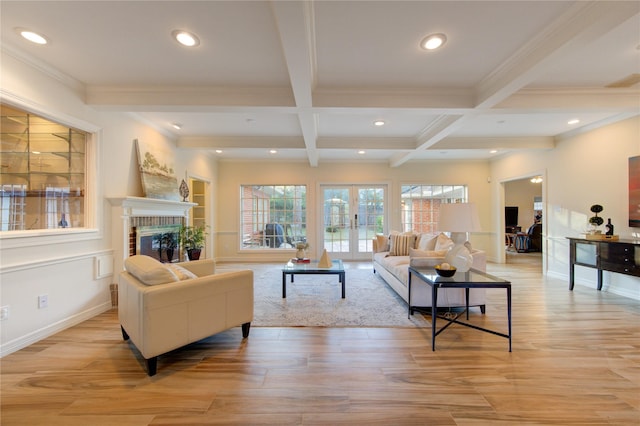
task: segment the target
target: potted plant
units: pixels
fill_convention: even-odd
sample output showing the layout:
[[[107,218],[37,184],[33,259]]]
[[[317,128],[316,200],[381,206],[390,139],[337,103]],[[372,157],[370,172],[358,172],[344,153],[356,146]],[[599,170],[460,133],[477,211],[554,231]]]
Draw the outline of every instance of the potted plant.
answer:
[[[199,226],[183,226],[180,228],[179,237],[180,243],[184,250],[186,250],[189,258],[189,260],[198,260],[200,257],[201,251],[204,246],[206,235],[205,225],[201,225]]]

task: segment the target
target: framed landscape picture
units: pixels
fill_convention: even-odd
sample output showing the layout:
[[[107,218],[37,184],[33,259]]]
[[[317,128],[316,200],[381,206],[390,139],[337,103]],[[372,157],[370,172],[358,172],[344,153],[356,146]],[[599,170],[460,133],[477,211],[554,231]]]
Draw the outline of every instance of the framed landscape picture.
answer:
[[[157,199],[180,201],[179,187],[175,173],[174,164],[174,153],[170,152],[150,146],[142,141],[136,139],[135,142],[137,151],[140,174],[145,197]]]

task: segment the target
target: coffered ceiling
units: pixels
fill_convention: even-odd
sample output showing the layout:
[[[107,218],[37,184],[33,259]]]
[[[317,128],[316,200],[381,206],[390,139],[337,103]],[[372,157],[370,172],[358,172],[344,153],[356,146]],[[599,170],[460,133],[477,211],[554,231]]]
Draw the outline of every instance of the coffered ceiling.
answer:
[[[640,113],[640,1],[579,1],[205,1],[1,1],[2,52],[33,64],[80,91],[88,105],[96,109],[129,113],[173,138],[179,147],[205,149],[221,159],[247,158],[307,161],[312,166],[331,161],[383,161],[396,168],[408,161],[430,159],[484,159],[514,151],[551,149],[562,138]],[[201,40],[197,47],[182,47],[171,36],[175,29],[191,31]],[[439,50],[425,51],[419,42],[431,33],[445,33],[447,41]],[[19,27],[39,32],[50,41],[45,45],[35,45],[21,38]],[[384,126],[374,126],[374,120],[384,120]]]

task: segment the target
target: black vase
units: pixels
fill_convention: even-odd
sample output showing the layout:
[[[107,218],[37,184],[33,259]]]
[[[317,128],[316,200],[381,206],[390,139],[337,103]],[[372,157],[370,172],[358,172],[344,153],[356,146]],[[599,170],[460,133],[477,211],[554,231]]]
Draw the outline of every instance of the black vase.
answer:
[[[168,249],[170,248],[166,249],[167,258],[167,262],[171,263],[173,258],[174,253],[174,249]]]

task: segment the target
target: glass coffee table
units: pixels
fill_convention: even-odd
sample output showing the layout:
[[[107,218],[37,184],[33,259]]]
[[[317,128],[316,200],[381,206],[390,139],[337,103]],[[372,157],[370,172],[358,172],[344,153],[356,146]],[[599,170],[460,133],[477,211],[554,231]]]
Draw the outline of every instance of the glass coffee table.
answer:
[[[292,284],[294,281],[294,276],[297,274],[309,274],[324,275],[331,274],[339,276],[339,283],[341,283],[342,291],[342,298],[345,298],[345,294],[346,276],[342,260],[332,260],[332,267],[326,268],[318,267],[318,261],[311,261],[307,263],[287,263],[282,270],[282,297],[286,299],[286,276],[290,274]]]
[[[412,283],[412,275],[431,287],[432,299],[432,306],[430,306],[432,318],[432,350],[435,351],[435,337],[454,323],[509,339],[509,352],[512,352],[511,309],[511,283],[505,280],[475,269],[471,269],[467,272],[457,272],[451,277],[440,277],[433,268],[427,268],[409,267],[408,292],[408,314],[410,318],[414,311],[425,307],[413,306],[411,301]],[[452,318],[438,315],[437,300],[438,290],[447,288],[465,288],[466,307],[464,311],[469,319],[469,289],[473,288],[496,289],[505,289],[507,294],[507,307],[508,329],[507,334],[484,328],[458,320],[461,313]],[[437,317],[449,322],[437,331],[436,323]]]

